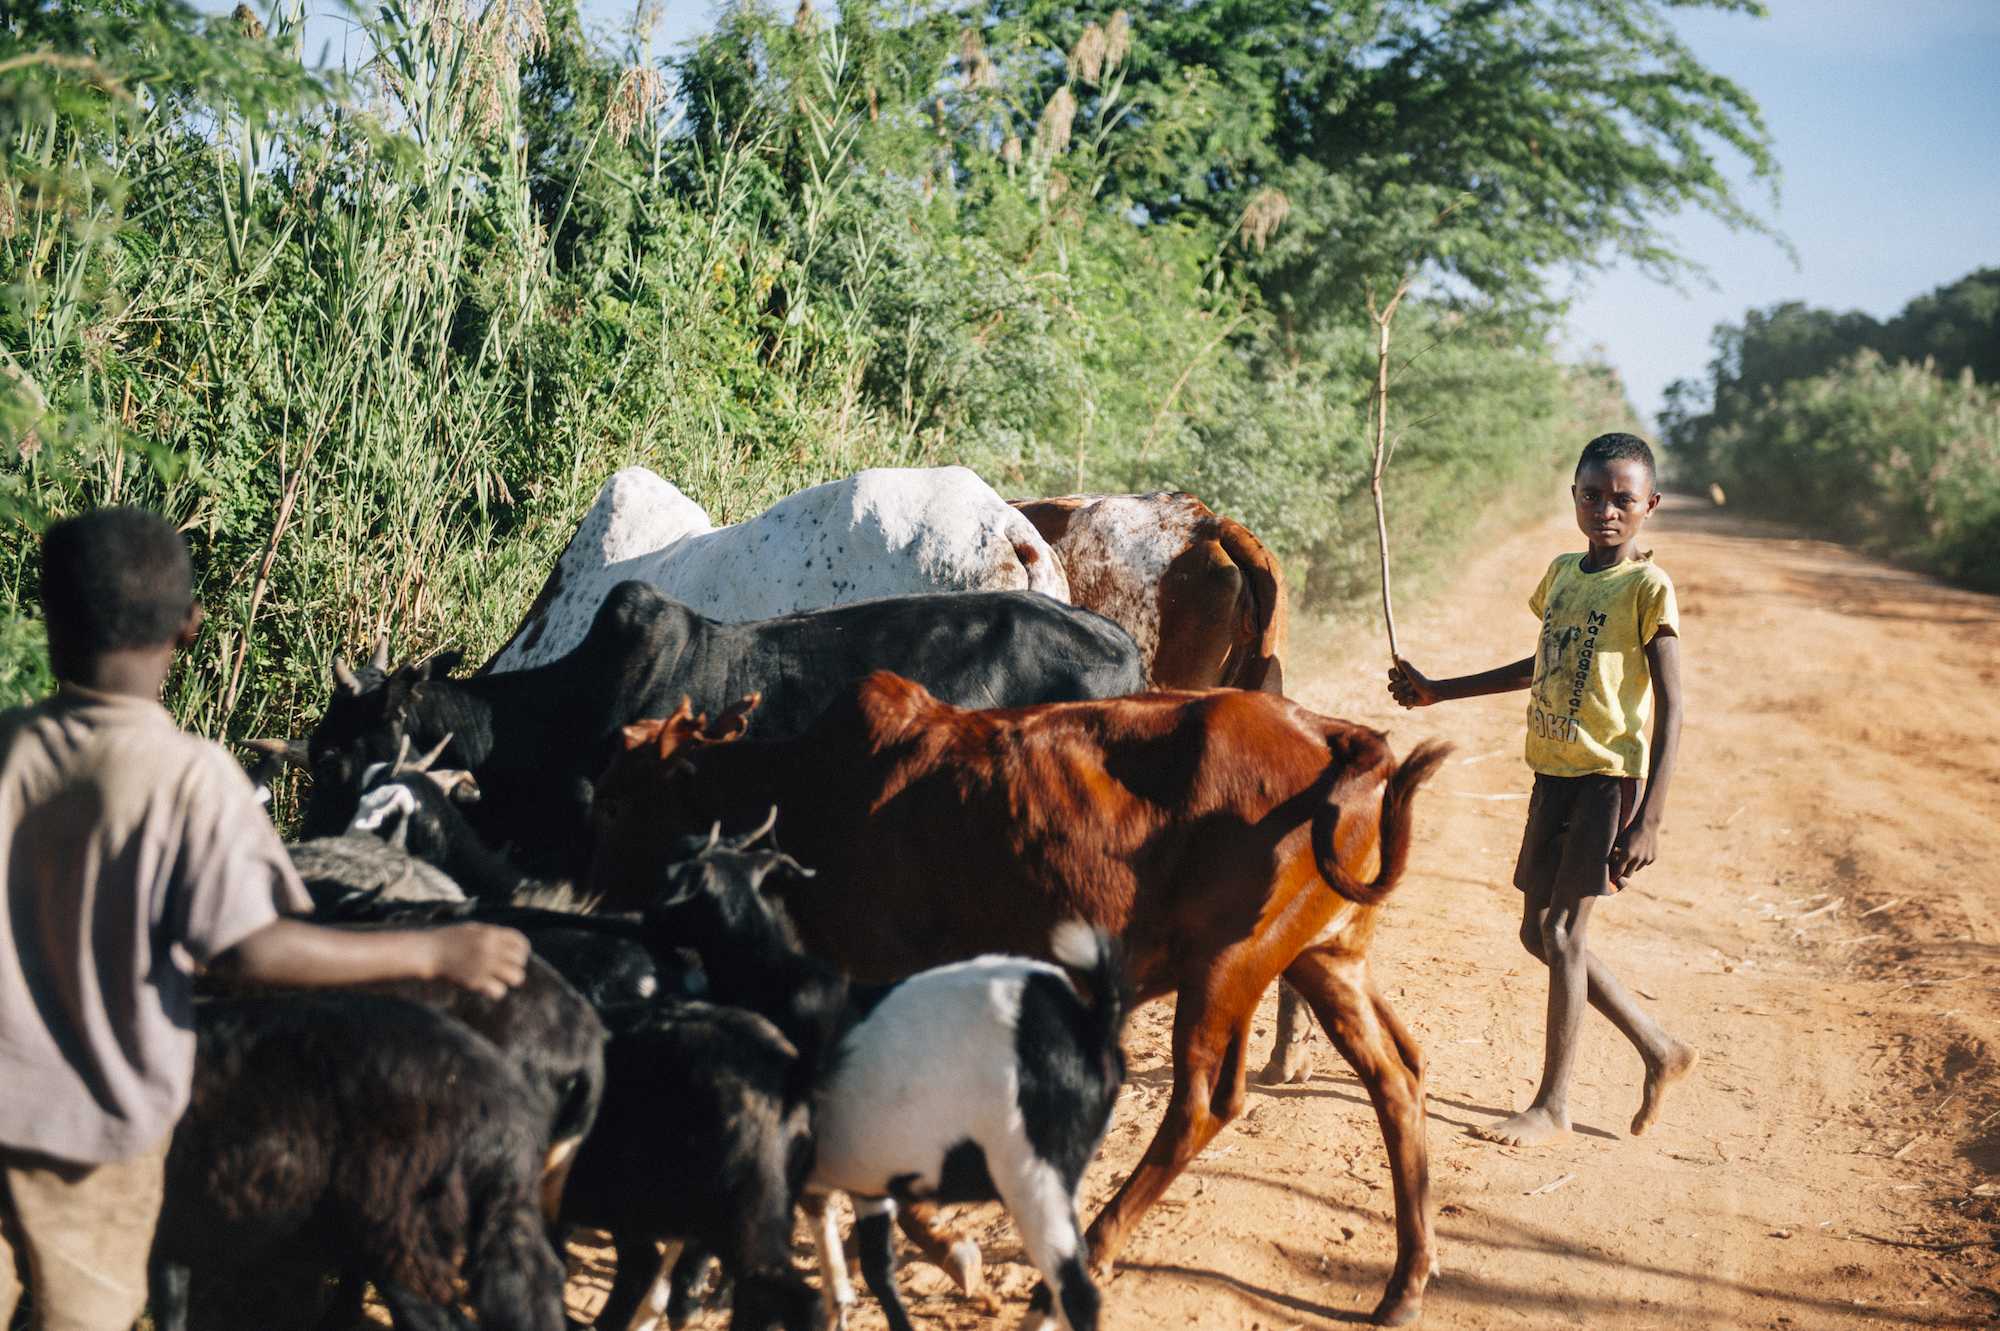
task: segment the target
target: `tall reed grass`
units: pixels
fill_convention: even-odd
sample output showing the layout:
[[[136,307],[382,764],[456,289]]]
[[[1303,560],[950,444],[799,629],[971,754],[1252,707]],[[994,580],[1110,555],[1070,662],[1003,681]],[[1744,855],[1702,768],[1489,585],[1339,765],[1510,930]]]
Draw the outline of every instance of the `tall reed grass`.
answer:
[[[50,114],[22,119],[7,147],[0,246],[11,298],[0,318],[0,571],[13,611],[0,628],[0,688],[35,693],[50,686],[35,619],[36,535],[45,520],[101,503],[143,503],[176,521],[193,545],[209,625],[172,680],[168,701],[182,723],[212,737],[303,733],[323,705],[331,660],[389,634],[400,657],[458,644],[478,660],[510,632],[600,481],[630,462],[653,466],[725,522],[749,517],[785,493],[871,465],[971,464],[1009,494],[1187,487],[1262,530],[1325,605],[1352,594],[1360,532],[1343,506],[1366,461],[1359,416],[1370,368],[1363,339],[1336,334],[1281,355],[1245,287],[1227,282],[1218,255],[1252,222],[1260,240],[1284,218],[1273,198],[1223,236],[1140,222],[1093,193],[1116,100],[1111,35],[1088,72],[1114,91],[1071,125],[1042,105],[1009,113],[1042,131],[1029,153],[1003,124],[941,149],[934,103],[859,78],[855,30],[735,11],[702,60],[751,51],[772,113],[754,134],[704,138],[701,107],[670,107],[644,36],[616,60],[583,44],[574,10],[521,0],[392,0],[363,27],[374,58],[338,95],[290,116],[249,100],[153,98],[111,129]],[[1627,418],[1615,390],[1493,330],[1451,339],[1400,386],[1397,410],[1412,427],[1397,467],[1404,540],[1413,548],[1461,537],[1468,505],[1491,517],[1499,494],[1533,493],[1589,433]],[[22,163],[99,177],[52,207]],[[1007,68],[978,51],[964,78],[982,98],[1008,95]],[[932,87],[967,50],[954,27],[909,84]],[[287,0],[269,40],[296,60],[298,0]]]

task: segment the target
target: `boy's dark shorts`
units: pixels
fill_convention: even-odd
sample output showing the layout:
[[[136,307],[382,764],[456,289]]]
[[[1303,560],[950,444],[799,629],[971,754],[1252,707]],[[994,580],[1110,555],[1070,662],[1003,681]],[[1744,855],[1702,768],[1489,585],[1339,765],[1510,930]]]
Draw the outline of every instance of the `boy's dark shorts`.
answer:
[[[1559,777],[1537,773],[1514,877],[1514,886],[1531,896],[1546,899],[1559,895],[1582,897],[1613,895],[1627,884],[1609,877],[1607,859],[1617,837],[1635,814],[1640,783],[1637,779],[1608,776]]]

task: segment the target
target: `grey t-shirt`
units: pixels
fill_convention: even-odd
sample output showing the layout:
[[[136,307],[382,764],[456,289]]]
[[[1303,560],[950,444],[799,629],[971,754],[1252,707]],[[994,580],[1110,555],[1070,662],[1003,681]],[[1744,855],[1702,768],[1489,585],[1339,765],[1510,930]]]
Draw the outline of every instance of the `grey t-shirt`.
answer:
[[[194,1054],[190,959],[204,964],[283,914],[309,914],[312,904],[246,776],[223,748],[179,730],[157,702],[65,686],[53,699],[0,717],[0,857],[8,905],[0,920],[0,1144],[91,1165],[136,1157],[170,1132],[189,1099]]]

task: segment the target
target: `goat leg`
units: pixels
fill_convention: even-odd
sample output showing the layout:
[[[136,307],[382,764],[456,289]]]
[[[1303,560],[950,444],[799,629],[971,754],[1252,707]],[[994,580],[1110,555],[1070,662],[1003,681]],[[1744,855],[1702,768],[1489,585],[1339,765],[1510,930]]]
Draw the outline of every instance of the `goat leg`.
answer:
[[[966,1297],[981,1305],[990,1313],[998,1313],[998,1304],[983,1290],[983,1259],[977,1243],[961,1232],[941,1224],[939,1207],[935,1202],[919,1201],[898,1207],[896,1219],[900,1229],[930,1262],[944,1270],[959,1286]]]
[[[828,1325],[836,1331],[845,1331],[856,1299],[848,1273],[837,1217],[826,1194],[809,1192],[801,1196],[800,1205],[812,1222],[821,1275],[821,1292]]]
[[[1386,1327],[1407,1324],[1421,1316],[1423,1292],[1436,1263],[1429,1191],[1422,1055],[1414,1041],[1374,986],[1365,958],[1321,948],[1307,948],[1285,972],[1311,1006],[1332,1041],[1368,1091],[1384,1136],[1393,1180],[1399,1260],[1371,1320]]]
[[[657,1242],[649,1235],[641,1237],[618,1233],[614,1239],[617,1266],[612,1287],[595,1325],[602,1331],[654,1331],[666,1308],[671,1269],[679,1253],[679,1244],[669,1244],[669,1252],[663,1260]]]
[[[1290,983],[1281,978],[1278,985],[1279,997],[1276,1025],[1276,1038],[1269,1062],[1255,1079],[1264,1085],[1287,1085],[1305,1081],[1311,1073],[1310,1049],[1312,1029],[1304,1001]]]
[[[187,1331],[191,1284],[191,1269],[183,1264],[163,1259],[156,1250],[149,1265],[149,1298],[153,1325],[157,1331]]]
[[[699,1243],[689,1242],[673,1265],[665,1312],[670,1331],[682,1331],[705,1307],[719,1290],[723,1279],[713,1253]]]
[[[896,1284],[891,1232],[896,1203],[891,1199],[867,1199],[853,1198],[857,1216],[854,1234],[866,1285],[879,1301],[890,1331],[915,1331]]]

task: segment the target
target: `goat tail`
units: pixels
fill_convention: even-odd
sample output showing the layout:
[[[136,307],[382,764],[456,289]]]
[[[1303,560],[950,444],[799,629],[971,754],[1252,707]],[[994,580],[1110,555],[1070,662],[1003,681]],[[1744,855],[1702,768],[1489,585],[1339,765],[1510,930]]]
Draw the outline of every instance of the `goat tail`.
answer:
[[[1133,1004],[1134,991],[1119,939],[1102,928],[1079,920],[1067,920],[1057,926],[1052,935],[1051,950],[1057,961],[1080,973],[1090,995],[1089,1008],[1098,1048],[1108,1058],[1122,1061],[1121,1044],[1123,1028]]]
[[[1380,849],[1379,869],[1372,882],[1362,883],[1346,870],[1338,856],[1335,836],[1343,811],[1340,800],[1354,788],[1347,779],[1336,780],[1311,821],[1311,840],[1319,872],[1328,885],[1342,897],[1364,907],[1379,904],[1393,892],[1405,867],[1412,829],[1411,813],[1414,794],[1451,752],[1451,745],[1440,741],[1423,741],[1391,771],[1383,792],[1377,824]]]
[[[476,1314],[480,1331],[563,1331],[567,1324],[563,1295],[566,1272],[550,1241],[534,1187],[507,1188],[508,1197],[494,1205],[473,1237],[464,1265],[467,1299]]]

